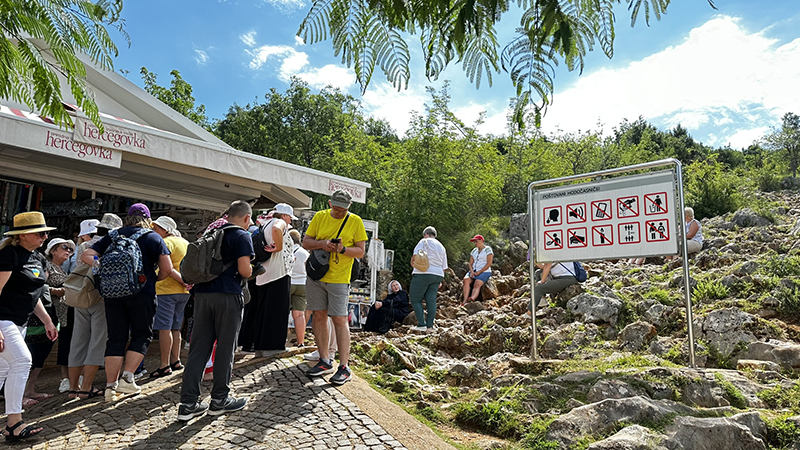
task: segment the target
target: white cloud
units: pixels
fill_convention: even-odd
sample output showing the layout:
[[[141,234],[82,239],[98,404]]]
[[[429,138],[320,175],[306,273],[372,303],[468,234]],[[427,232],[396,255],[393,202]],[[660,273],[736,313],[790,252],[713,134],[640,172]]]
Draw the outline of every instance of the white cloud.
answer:
[[[209,56],[208,55],[205,51],[198,49],[194,49],[195,55],[195,61],[196,61],[198,65],[203,65],[209,60]]]
[[[295,42],[295,46],[301,46],[305,45],[305,42],[303,38],[297,35],[295,35],[294,38]]]
[[[366,113],[373,117],[386,120],[397,133],[402,136],[408,128],[413,111],[423,112],[425,102],[429,99],[428,93],[418,92],[412,85],[406,90],[399,91],[385,81],[377,82],[373,80],[367,92],[363,95],[362,100]]]
[[[322,88],[329,85],[346,91],[354,84],[355,76],[353,70],[337,65],[328,64],[320,68],[312,68],[302,72],[297,71],[296,75],[305,81],[311,86],[317,88]]]
[[[265,45],[263,46],[246,51],[252,58],[249,64],[249,67],[254,70],[260,69],[271,57],[276,57],[273,59],[279,59],[282,61],[298,53],[292,47],[286,46],[275,46]]]
[[[305,7],[307,3],[303,0],[263,0],[264,2],[273,6],[285,13],[293,12],[294,11]]]
[[[770,127],[763,126],[751,129],[745,129],[737,131],[731,135],[724,138],[724,142],[720,142],[719,145],[724,145],[728,144],[735,149],[742,149],[747,147],[757,141],[770,131]]]
[[[248,47],[254,47],[256,43],[255,36],[256,36],[256,32],[254,31],[250,31],[250,32],[240,35],[240,40]]]
[[[568,131],[579,129],[592,129],[599,120],[616,125],[626,118],[634,121],[640,115],[649,121],[659,117],[667,127],[680,123],[691,131],[725,125],[726,130],[710,129],[706,133],[714,132],[712,139],[725,143],[743,142],[751,139],[757,131],[775,123],[782,114],[800,105],[800,64],[800,38],[780,46],[776,40],[767,38],[762,32],[754,33],[745,30],[738,19],[725,16],[718,16],[691,31],[684,42],[617,69],[604,68],[580,77],[573,86],[555,94],[554,102],[543,121],[546,131],[550,132],[560,127]],[[746,130],[737,130],[733,122],[748,123]]]

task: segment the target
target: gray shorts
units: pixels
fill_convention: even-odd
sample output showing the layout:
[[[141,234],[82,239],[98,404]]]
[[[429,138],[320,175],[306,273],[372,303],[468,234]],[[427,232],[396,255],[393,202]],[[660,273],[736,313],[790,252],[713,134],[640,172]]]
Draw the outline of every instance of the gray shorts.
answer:
[[[350,285],[345,283],[327,283],[314,280],[307,278],[306,285],[307,311],[316,311],[327,310],[328,316],[348,316],[348,300]]]

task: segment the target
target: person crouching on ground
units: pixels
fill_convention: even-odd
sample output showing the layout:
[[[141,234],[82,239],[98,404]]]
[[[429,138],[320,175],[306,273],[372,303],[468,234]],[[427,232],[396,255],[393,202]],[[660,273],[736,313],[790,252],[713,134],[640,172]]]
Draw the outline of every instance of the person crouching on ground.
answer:
[[[247,398],[231,398],[229,385],[237,336],[242,320],[244,304],[243,287],[253,270],[251,259],[254,255],[251,235],[246,231],[250,224],[252,211],[250,205],[244,201],[234,201],[228,209],[228,223],[221,227],[231,228],[225,232],[222,247],[222,262],[230,267],[210,282],[195,284],[194,329],[184,373],[177,418],[181,421],[187,421],[208,411],[210,415],[219,415],[243,409],[247,403]],[[215,341],[217,342],[213,373],[213,384],[210,404],[199,400],[201,391],[200,387],[206,363],[212,355]]]

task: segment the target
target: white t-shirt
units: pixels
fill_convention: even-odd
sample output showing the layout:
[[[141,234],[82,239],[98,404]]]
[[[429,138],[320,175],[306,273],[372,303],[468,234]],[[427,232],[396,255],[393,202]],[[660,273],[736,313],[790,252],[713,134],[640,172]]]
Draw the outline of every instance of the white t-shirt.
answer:
[[[281,252],[274,252],[270,259],[262,263],[266,272],[256,277],[256,285],[260,286],[272,282],[292,273],[294,262],[294,256],[292,253],[293,241],[289,235],[288,230],[284,230],[282,237],[283,239],[283,246]],[[272,235],[272,230],[276,222],[283,219],[273,219],[262,227],[264,234],[265,240],[267,244],[275,245]]]
[[[309,252],[300,245],[298,244],[294,244],[293,250],[295,258],[293,272],[292,270],[291,283],[293,285],[305,285],[307,276],[306,272],[305,263],[309,256]]]
[[[448,267],[446,251],[445,247],[435,238],[422,238],[414,249],[414,254],[417,254],[420,250],[424,250],[428,253],[429,266],[428,270],[423,272],[415,268],[413,269],[412,274],[432,274],[444,277],[444,270]]]
[[[471,255],[474,261],[473,268],[473,272],[477,273],[480,270],[487,264],[488,259],[488,255],[494,254],[491,246],[485,245],[482,251],[476,247],[471,251]],[[487,271],[491,271],[491,268],[488,268]]]
[[[550,276],[554,278],[558,277],[567,276],[575,276],[574,269],[574,265],[572,261],[567,262],[553,263],[550,270]]]

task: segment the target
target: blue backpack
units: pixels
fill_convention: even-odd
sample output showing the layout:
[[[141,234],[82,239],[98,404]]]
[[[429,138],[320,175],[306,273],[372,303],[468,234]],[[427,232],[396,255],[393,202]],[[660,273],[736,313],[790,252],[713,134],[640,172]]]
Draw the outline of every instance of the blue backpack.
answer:
[[[575,277],[578,282],[582,282],[586,281],[588,277],[587,273],[582,265],[578,262],[573,262],[573,269],[571,272],[565,265],[558,263],[563,267]]]
[[[108,234],[112,242],[102,256],[100,262],[100,267],[98,271],[99,281],[98,285],[100,294],[104,298],[118,298],[131,296],[137,294],[142,288],[146,282],[146,276],[143,270],[143,259],[141,250],[136,240],[152,230],[141,229],[129,237],[120,234],[118,230],[113,230]]]

